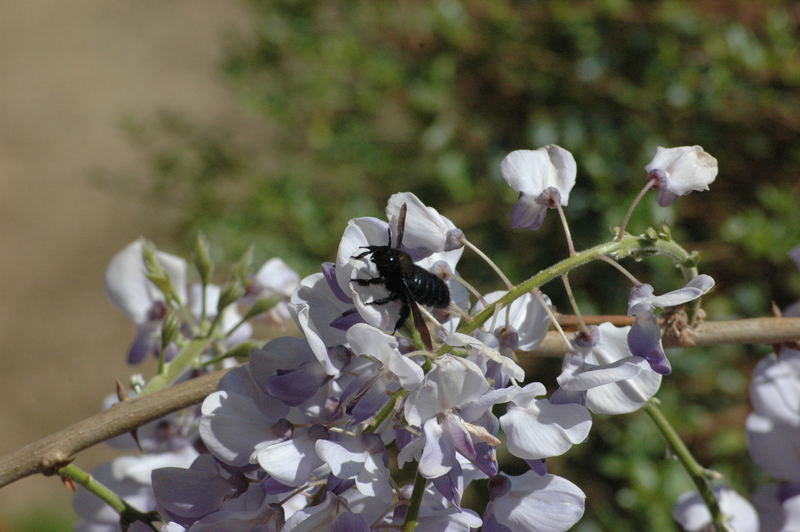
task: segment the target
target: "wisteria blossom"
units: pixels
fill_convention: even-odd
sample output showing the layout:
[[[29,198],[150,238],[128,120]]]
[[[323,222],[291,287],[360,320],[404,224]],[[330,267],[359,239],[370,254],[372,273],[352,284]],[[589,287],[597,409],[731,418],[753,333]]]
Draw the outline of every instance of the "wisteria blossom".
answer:
[[[659,189],[658,203],[662,206],[668,206],[679,196],[687,195],[693,191],[701,191],[708,190],[708,185],[714,181],[718,172],[717,160],[706,152],[699,146],[684,146],[671,148],[658,147],[655,157],[645,166],[648,178],[657,180],[654,188]]]
[[[632,353],[647,360],[653,370],[662,375],[669,375],[671,371],[671,366],[664,352],[661,340],[661,333],[654,310],[660,308],[674,307],[697,299],[709,291],[714,285],[714,279],[707,275],[701,274],[690,280],[684,287],[659,296],[653,295],[654,289],[650,284],[642,284],[634,287],[631,291],[628,302],[628,314],[636,319],[628,334],[628,344]]]
[[[597,327],[591,327],[588,337],[581,335],[573,341],[574,350],[565,356],[561,375],[557,379],[560,387],[552,399],[558,402],[574,402],[585,405],[592,412],[598,414],[622,414],[632,412],[638,409],[657,392],[661,383],[662,376],[651,368],[646,360],[631,353],[627,341],[630,327],[616,327],[610,323],[604,323]]]
[[[556,204],[566,206],[577,175],[577,168],[574,158],[567,150],[555,145],[548,145],[536,150],[518,150],[512,152],[504,158],[501,164],[501,171],[504,178],[511,187],[519,193],[519,199],[512,212],[512,227],[538,230],[544,221],[548,208],[554,208]]]

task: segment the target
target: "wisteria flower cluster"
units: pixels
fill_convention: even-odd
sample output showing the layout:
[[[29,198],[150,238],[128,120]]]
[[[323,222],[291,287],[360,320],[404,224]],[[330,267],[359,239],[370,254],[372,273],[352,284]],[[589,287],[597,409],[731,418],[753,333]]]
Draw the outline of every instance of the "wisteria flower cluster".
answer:
[[[663,349],[658,311],[698,300],[715,282],[683,261],[687,285],[660,295],[625,271],[633,283],[627,305],[634,324],[621,327],[609,322],[587,327],[574,307],[579,330],[570,337],[560,327],[551,301],[538,287],[561,276],[569,289],[567,273],[583,257],[617,263],[652,236],[629,236],[623,223],[618,237],[603,248],[571,253],[551,272],[514,286],[453,222],[409,192],[390,196],[384,219],[361,217],[347,223],[334,261],[302,279],[279,259],[272,259],[250,276],[246,259],[239,264],[224,287],[211,284],[212,268],[206,247],[199,240],[194,260],[201,282],[188,286],[187,263],[139,239],[112,259],[105,278],[110,298],[137,326],[127,360],[135,365],[151,353],[159,358],[160,376],[133,389],[140,394],[216,367],[232,367],[198,409],[157,420],[124,439],[146,454],[118,459],[101,469],[104,482],[122,489],[142,511],[158,510],[166,531],[422,530],[561,531],[571,528],[583,515],[585,495],[577,485],[547,471],[547,459],[562,455],[588,438],[594,414],[625,414],[643,408],[672,369]],[[514,227],[536,230],[543,225],[548,209],[556,209],[562,221],[578,169],[570,152],[552,144],[541,149],[512,151],[502,162],[501,174],[520,197],[510,216]],[[662,206],[694,190],[705,190],[717,174],[716,161],[698,146],[662,149],[647,167],[647,188],[657,188]],[[524,369],[518,353],[536,350],[549,334],[564,345],[563,371],[549,388]],[[466,249],[487,260],[505,287],[481,294],[457,272]],[[277,337],[263,345],[253,342],[251,320],[265,316],[277,323],[295,322],[302,336]],[[113,530],[117,525],[82,496],[76,504],[84,519],[81,530]],[[482,509],[462,506],[463,493],[474,483],[485,483],[489,496]],[[496,456],[499,446],[528,466],[522,474],[505,473]],[[784,420],[783,412],[763,412],[750,428]],[[446,293],[446,304],[428,308],[429,290]],[[797,417],[775,430],[797,430]]]

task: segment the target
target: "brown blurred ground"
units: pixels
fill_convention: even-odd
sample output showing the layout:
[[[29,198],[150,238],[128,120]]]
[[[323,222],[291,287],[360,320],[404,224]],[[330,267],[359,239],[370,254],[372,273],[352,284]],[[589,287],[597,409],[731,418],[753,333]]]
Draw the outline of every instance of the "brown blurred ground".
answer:
[[[140,234],[158,241],[171,217],[117,191],[99,190],[87,177],[94,168],[132,168],[137,157],[117,125],[124,115],[148,117],[161,106],[186,111],[195,117],[214,119],[236,112],[234,102],[216,73],[222,32],[243,26],[244,12],[240,3],[209,0],[133,1],[84,0],[78,3],[49,0],[0,2],[0,250],[0,365],[0,454],[6,453],[95,412],[104,396],[114,390],[114,377],[124,381],[130,372],[122,362],[133,331],[132,325],[106,301],[102,282],[105,265],[114,253]],[[31,478],[0,490],[0,530],[6,514],[18,512],[24,505],[68,505],[70,497],[55,478]],[[96,451],[79,457],[78,464],[89,469],[106,455]]]

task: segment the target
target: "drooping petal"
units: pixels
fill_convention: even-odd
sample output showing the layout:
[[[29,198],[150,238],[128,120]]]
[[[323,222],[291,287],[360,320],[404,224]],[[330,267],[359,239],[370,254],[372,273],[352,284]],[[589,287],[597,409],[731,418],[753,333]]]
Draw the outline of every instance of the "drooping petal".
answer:
[[[636,315],[636,319],[628,334],[628,345],[631,352],[636,356],[642,357],[649,363],[651,368],[656,372],[662,375],[669,375],[671,372],[671,366],[662,347],[660,329],[656,317],[650,312],[641,312]]]

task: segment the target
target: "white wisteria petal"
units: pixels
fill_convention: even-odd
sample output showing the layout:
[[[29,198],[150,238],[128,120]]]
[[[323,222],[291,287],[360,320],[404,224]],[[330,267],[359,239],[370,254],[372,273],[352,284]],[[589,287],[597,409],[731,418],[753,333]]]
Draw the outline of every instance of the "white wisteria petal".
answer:
[[[138,239],[127,246],[113,257],[105,272],[105,287],[110,300],[136,324],[141,324],[148,321],[148,312],[155,301],[164,301],[164,296],[147,278],[147,270],[142,257],[143,239]],[[172,284],[182,301],[186,301],[186,263],[182,258],[162,252],[156,252],[156,257],[160,265],[170,277]]]
[[[503,308],[492,318],[483,324],[482,328],[490,333],[498,328],[508,325],[514,328],[519,336],[519,349],[528,351],[536,348],[545,337],[551,320],[549,315],[545,309],[531,293],[526,293],[512,302],[507,309]],[[505,295],[508,291],[494,291],[484,295],[483,299],[488,303],[493,303]],[[480,312],[486,306],[480,301],[474,305],[472,313]],[[544,301],[551,307],[550,297],[542,293]]]
[[[421,387],[413,391],[407,396],[404,409],[406,420],[412,425],[421,426],[429,419],[441,413],[475,401],[488,390],[489,386],[479,367],[471,361],[449,355],[442,355],[433,364],[433,369],[426,375]]]
[[[718,172],[718,164],[716,159],[704,151],[702,147],[697,145],[668,148],[658,147],[655,157],[645,166],[645,170],[649,173],[660,170],[664,173],[667,179],[666,189],[678,196],[682,196],[694,191],[708,190],[708,185],[714,181]]]
[[[276,257],[270,259],[264,263],[255,275],[255,279],[264,290],[266,296],[279,295],[286,297],[290,297],[299,285],[300,279],[299,275],[281,259]]]
[[[772,352],[756,364],[750,384],[750,398],[756,412],[788,426],[800,426],[800,351],[788,348],[782,348],[780,358]]]
[[[447,218],[438,213],[436,209],[427,206],[411,192],[394,193],[389,199],[386,209],[386,216],[392,228],[392,245],[396,247],[398,216],[404,202],[407,206],[407,212],[404,229],[403,246],[407,248],[424,248],[432,252],[446,251],[449,232],[458,228]]]
[[[580,520],[583,514],[585,505],[585,494],[575,485],[564,478],[549,474],[541,476],[530,470],[519,477],[506,476],[511,482],[512,486],[510,491],[504,495],[493,499],[490,503],[491,514],[497,522],[511,530],[522,532],[562,532],[567,530]]]
[[[745,424],[749,452],[754,461],[763,469],[771,475],[775,477],[800,483],[800,426],[793,426],[780,423],[770,418],[754,412],[749,415]]]
[[[367,453],[363,450],[350,450],[341,442],[337,442],[321,439],[316,442],[315,446],[316,452],[320,459],[327,463],[330,468],[333,475],[341,479],[352,479],[356,478],[363,468]]]
[[[451,333],[445,340],[446,344],[456,347],[466,347],[502,365],[510,377],[520,382],[524,380],[525,376],[524,371],[513,359],[503,355],[496,350],[490,347],[478,339],[469,335],[461,333]]]
[[[591,427],[591,415],[585,407],[575,404],[552,404],[548,399],[538,399],[526,406],[510,406],[505,414],[500,417],[501,426],[507,437],[507,445],[510,452],[516,456],[528,460],[533,460],[561,455],[573,445],[585,441]]]
[[[381,363],[386,369],[397,377],[399,384],[408,391],[416,388],[423,382],[424,373],[421,367],[411,359],[399,353],[397,339],[370,325],[361,323],[353,325],[347,332],[346,339],[354,353],[367,356]]]
[[[713,489],[715,496],[719,502],[720,508],[725,515],[730,526],[734,532],[759,532],[759,520],[756,511],[748,501],[733,490],[727,487],[721,486]],[[701,532],[711,525],[712,519],[707,507],[703,500],[697,492],[687,492],[679,497],[673,509],[673,517],[687,532]]]
[[[568,151],[556,145],[549,145],[535,150],[516,150],[507,155],[501,163],[501,173],[510,186],[515,190],[523,194],[537,198],[547,187],[554,187],[560,192],[562,205],[567,206],[570,192],[575,183],[577,168],[574,158]]]
[[[656,394],[661,384],[662,376],[654,371],[646,360],[631,353],[627,340],[630,326],[617,327],[606,321],[599,326],[599,342],[581,353],[584,357],[584,363],[570,374],[557,378],[561,387],[569,391],[585,391],[585,406],[594,413],[611,415],[629,413],[637,410],[651,397]]]
[[[307,481],[311,472],[323,463],[316,454],[315,441],[304,433],[298,435],[296,431],[294,438],[272,445],[265,446],[255,451],[254,456],[261,467],[271,476],[278,481],[289,486],[299,486]]]

